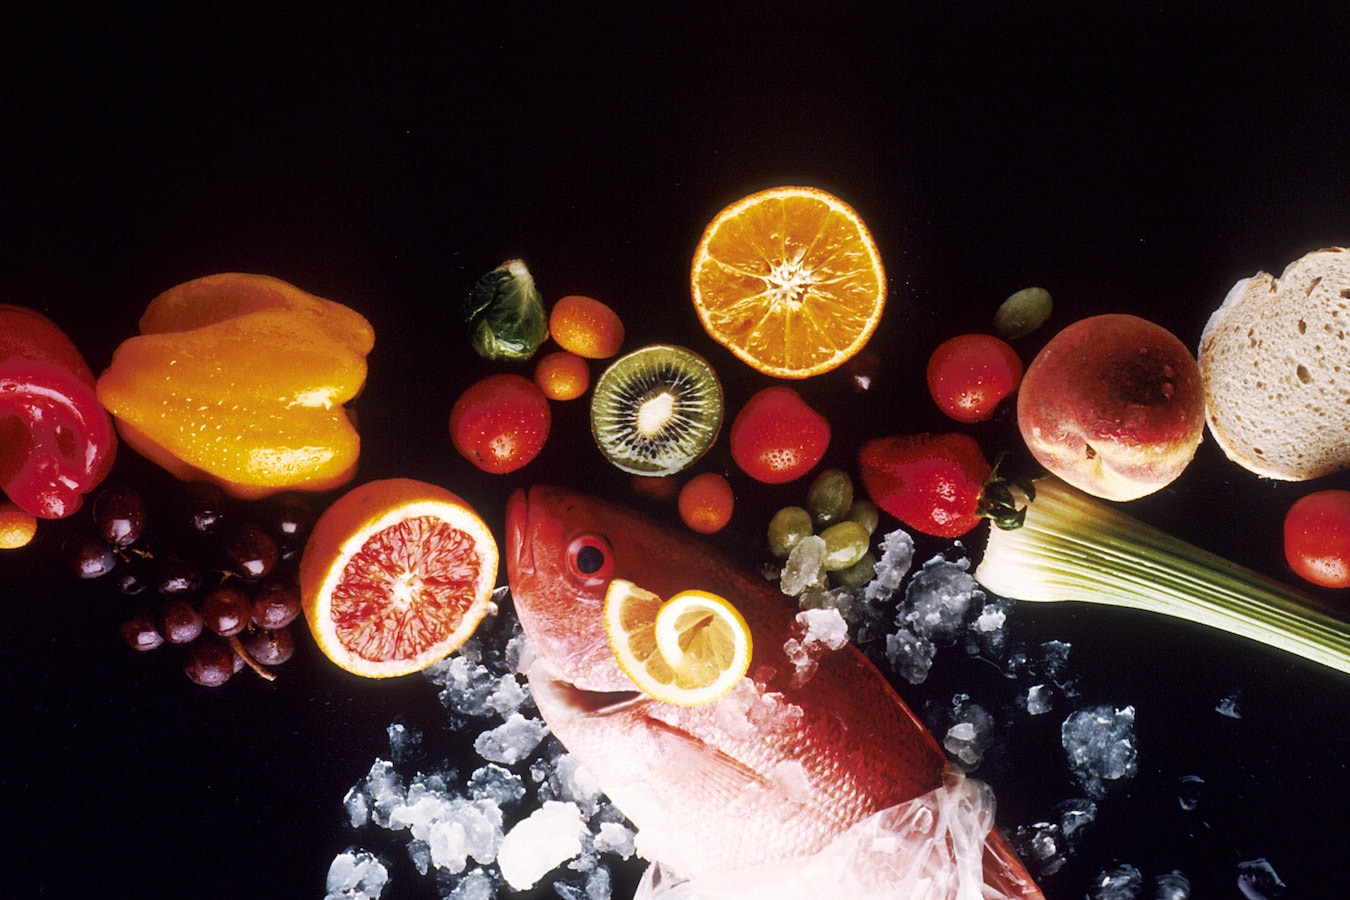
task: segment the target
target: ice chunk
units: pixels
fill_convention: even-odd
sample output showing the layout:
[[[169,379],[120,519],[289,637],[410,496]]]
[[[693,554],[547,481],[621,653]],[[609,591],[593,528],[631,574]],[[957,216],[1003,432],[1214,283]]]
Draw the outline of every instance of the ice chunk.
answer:
[[[1240,706],[1241,696],[1241,691],[1236,691],[1218,702],[1215,709],[1221,715],[1235,719],[1241,719],[1242,715]]]
[[[1273,900],[1281,894],[1286,886],[1269,862],[1264,857],[1239,862],[1237,866],[1237,886],[1247,900]]]
[[[1007,618],[1007,611],[998,604],[986,604],[977,618],[973,626],[976,631],[984,633],[996,632],[1005,626]]]
[[[541,719],[527,718],[518,712],[511,714],[500,726],[480,733],[475,739],[474,748],[485,760],[513,766],[531,754],[547,733],[547,728]]]
[[[509,770],[495,764],[490,763],[472,772],[467,783],[467,791],[470,799],[484,799],[491,800],[501,806],[507,806],[520,800],[525,795],[525,788],[522,778]]]
[[[796,616],[793,630],[796,635],[785,641],[783,648],[786,655],[793,664],[795,669],[791,684],[795,687],[800,687],[810,679],[817,669],[819,660],[826,652],[840,649],[849,642],[848,625],[837,608],[812,608],[800,611]]]
[[[908,628],[901,628],[896,632],[887,636],[885,654],[894,671],[912,684],[922,684],[927,678],[936,654],[936,644],[924,637],[920,637]]]
[[[498,851],[497,862],[504,879],[515,890],[525,890],[534,886],[543,875],[582,852],[582,840],[588,831],[576,804],[559,801],[545,801],[542,806],[512,828],[506,835]]]
[[[1028,715],[1041,715],[1051,710],[1053,706],[1053,698],[1048,687],[1042,683],[1028,687],[1025,704]]]
[[[635,851],[635,834],[632,829],[620,823],[610,822],[601,822],[596,830],[593,840],[594,849],[598,852],[605,853],[613,853],[623,859],[629,859]]]
[[[994,719],[983,707],[971,701],[967,694],[958,694],[953,699],[952,715],[953,723],[949,728],[943,742],[944,749],[958,760],[966,772],[976,768],[983,762],[983,754],[992,745],[994,738],[993,730]]]
[[[915,549],[913,538],[903,530],[898,529],[884,535],[879,545],[880,555],[876,563],[872,581],[865,588],[865,598],[872,601],[885,601],[897,590],[912,566]]]
[[[970,563],[967,558],[954,563],[940,556],[928,561],[911,579],[906,591],[904,608],[898,617],[897,624],[906,625],[917,635],[937,641],[950,640],[959,633],[972,602],[984,600],[984,594],[968,571]]]
[[[581,810],[584,818],[588,819],[596,813],[603,796],[600,786],[593,774],[568,753],[561,753],[549,766],[538,791],[540,800],[557,800],[576,804]]]
[[[1178,801],[1181,808],[1186,811],[1194,811],[1199,807],[1205,779],[1197,775],[1184,775],[1178,781]]]
[[[1116,710],[1107,704],[1075,711],[1061,725],[1061,737],[1071,771],[1091,798],[1104,796],[1107,782],[1133,777],[1137,770],[1136,751],[1134,744],[1134,727],[1135,711],[1132,705]]]
[[[327,874],[325,900],[378,900],[390,878],[386,866],[369,851],[354,849],[339,854],[333,859]]]
[[[1190,900],[1191,894],[1191,885],[1189,879],[1179,871],[1174,871],[1157,876],[1154,881],[1155,892],[1153,900]]]
[[[791,551],[783,567],[780,577],[780,590],[791,596],[798,596],[810,587],[817,586],[823,587],[826,583],[824,564],[826,549],[825,540],[817,535],[809,535],[801,540]]]
[[[1138,868],[1129,864],[1121,864],[1109,870],[1102,871],[1090,885],[1087,896],[1089,900],[1138,900],[1144,885],[1143,877]]]
[[[402,780],[389,761],[376,759],[365,777],[347,793],[344,804],[354,825],[373,821],[381,827],[388,827],[390,810],[403,804],[406,794]]]
[[[466,873],[457,879],[453,888],[447,896],[445,900],[497,900],[497,882],[492,876],[479,867]]]
[[[391,723],[387,729],[392,761],[397,764],[402,764],[416,757],[420,750],[422,739],[421,733],[415,729],[410,729],[401,723]]]

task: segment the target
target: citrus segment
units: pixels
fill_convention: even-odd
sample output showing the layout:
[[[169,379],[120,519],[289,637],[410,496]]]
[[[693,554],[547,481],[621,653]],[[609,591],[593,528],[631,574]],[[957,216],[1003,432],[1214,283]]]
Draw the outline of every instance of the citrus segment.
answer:
[[[420,671],[459,647],[471,635],[489,607],[498,567],[498,547],[489,529],[473,509],[458,496],[438,486],[409,479],[391,479],[364,483],[335,501],[316,522],[299,565],[304,613],[320,649],[341,668],[365,677],[391,677]]]
[[[788,186],[759,191],[722,210],[705,229],[693,258],[691,288],[695,310],[709,335],[754,369],[776,377],[805,378],[837,368],[861,350],[874,331],[883,311],[887,291],[883,263],[873,238],[857,212],[837,197],[815,188]]]
[[[693,706],[712,702],[727,693],[748,671],[751,653],[750,630],[737,610],[723,598],[703,591],[683,591],[666,601],[624,579],[613,579],[605,595],[604,613],[606,632],[621,669],[645,693],[658,700],[678,705]]]

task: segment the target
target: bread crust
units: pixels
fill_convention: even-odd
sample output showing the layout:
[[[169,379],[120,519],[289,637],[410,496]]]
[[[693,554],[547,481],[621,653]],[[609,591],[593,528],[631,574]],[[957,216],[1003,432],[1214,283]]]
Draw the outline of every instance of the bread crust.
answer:
[[[1235,283],[1202,331],[1198,355],[1204,390],[1207,425],[1216,443],[1232,461],[1262,477],[1300,482],[1350,467],[1350,252],[1338,246],[1314,251],[1289,264],[1278,279],[1264,271]]]

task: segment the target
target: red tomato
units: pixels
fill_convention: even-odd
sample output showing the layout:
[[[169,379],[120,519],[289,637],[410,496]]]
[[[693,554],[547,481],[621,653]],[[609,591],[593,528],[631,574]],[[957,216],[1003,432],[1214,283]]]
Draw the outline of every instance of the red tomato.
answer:
[[[517,374],[499,374],[486,377],[472,385],[456,400],[451,412],[449,426],[453,444],[462,455],[480,469],[493,474],[505,474],[519,469],[534,459],[542,449],[549,433],[551,417],[548,399],[533,381]]]
[[[1289,565],[1301,577],[1322,587],[1337,588],[1350,587],[1350,490],[1323,490],[1306,495],[1294,503],[1287,512],[1284,521],[1284,552]]]
[[[731,454],[738,466],[751,477],[764,483],[777,484],[791,481],[805,474],[823,458],[830,441],[830,427],[828,421],[808,405],[794,389],[776,386],[763,389],[750,398],[732,423],[730,435]]]
[[[932,397],[942,411],[956,421],[967,423],[987,420],[992,416],[998,404],[1016,390],[1022,377],[1023,367],[1015,350],[1003,340],[989,334],[966,334],[949,339],[938,346],[930,357],[927,368],[927,381]]]

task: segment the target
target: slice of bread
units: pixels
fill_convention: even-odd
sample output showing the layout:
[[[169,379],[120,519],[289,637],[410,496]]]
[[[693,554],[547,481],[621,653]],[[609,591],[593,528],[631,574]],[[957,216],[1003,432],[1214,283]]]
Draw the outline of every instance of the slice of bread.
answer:
[[[1260,476],[1300,482],[1350,467],[1350,251],[1337,246],[1312,252],[1288,265],[1278,280],[1265,271],[1236,283],[1203,329],[1199,351],[1208,426],[1217,443],[1230,459]]]

